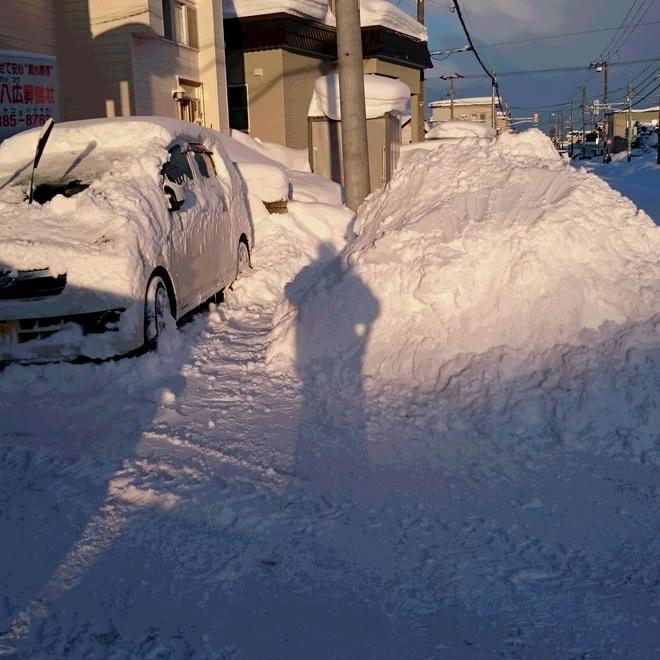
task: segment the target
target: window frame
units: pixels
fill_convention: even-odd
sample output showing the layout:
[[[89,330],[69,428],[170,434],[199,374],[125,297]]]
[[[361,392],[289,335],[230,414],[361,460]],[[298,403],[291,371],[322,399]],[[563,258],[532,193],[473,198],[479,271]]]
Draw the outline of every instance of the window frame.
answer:
[[[249,94],[249,87],[247,82],[242,83],[227,84],[228,109],[230,128],[249,134],[251,125]],[[229,90],[232,88],[245,88],[245,111],[247,123],[246,128],[237,128],[231,125],[232,111],[232,107],[229,101]]]

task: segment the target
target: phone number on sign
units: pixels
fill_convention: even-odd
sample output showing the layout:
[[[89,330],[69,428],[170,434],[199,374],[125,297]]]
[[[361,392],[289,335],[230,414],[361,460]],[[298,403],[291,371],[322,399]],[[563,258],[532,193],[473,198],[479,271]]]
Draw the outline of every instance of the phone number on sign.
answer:
[[[40,126],[45,123],[49,116],[48,114],[38,113],[30,113],[22,117],[18,117],[15,115],[11,115],[5,114],[0,117],[0,127],[15,127],[22,124],[28,127],[35,126]]]

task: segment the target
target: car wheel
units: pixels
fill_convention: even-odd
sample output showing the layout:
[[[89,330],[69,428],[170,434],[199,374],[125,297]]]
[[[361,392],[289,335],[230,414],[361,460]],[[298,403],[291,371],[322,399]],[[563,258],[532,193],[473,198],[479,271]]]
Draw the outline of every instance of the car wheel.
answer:
[[[145,343],[149,346],[157,346],[159,338],[163,333],[174,321],[172,313],[169,295],[164,280],[159,276],[155,276],[149,282],[145,299],[144,328]]]
[[[237,256],[237,268],[236,279],[237,279],[244,275],[249,271],[250,267],[250,258],[248,246],[245,242],[241,241],[238,245]]]

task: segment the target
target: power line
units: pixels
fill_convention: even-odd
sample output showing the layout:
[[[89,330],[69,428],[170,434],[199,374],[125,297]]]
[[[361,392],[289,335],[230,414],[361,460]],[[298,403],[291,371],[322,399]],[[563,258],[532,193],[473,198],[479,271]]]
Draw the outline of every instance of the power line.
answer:
[[[497,95],[499,109],[504,115],[504,110],[501,99],[498,84],[496,78],[488,69],[481,58],[476,48],[466,24],[460,7],[457,0],[453,0],[453,4],[458,17],[468,42],[472,49],[472,51],[481,67],[485,72],[487,77],[491,80],[494,90]]]
[[[581,66],[563,67],[554,67],[541,69],[525,70],[498,72],[498,76],[504,76],[527,75],[577,71],[589,70],[591,65],[579,65]],[[660,57],[651,58],[618,62],[608,64],[609,67],[620,66],[627,66],[636,64],[660,61]],[[467,79],[475,79],[488,77],[492,79],[491,74],[487,73],[486,75],[480,74],[471,74],[463,76]]]
[[[633,1],[628,11],[621,24],[617,30],[603,50],[600,54],[596,59],[598,60],[602,60],[610,47],[617,37],[621,28],[621,26],[625,24],[629,17],[638,0],[633,0]]]
[[[635,107],[640,103],[653,94],[659,89],[660,89],[660,83],[659,83],[648,93],[643,97],[637,100],[636,101],[636,102],[632,104],[632,107]]]
[[[480,44],[480,48],[492,48],[513,45],[533,42],[571,37],[610,31],[614,30],[618,30],[621,26],[617,27],[613,27],[596,29],[576,32],[560,33],[538,37],[528,38],[503,42],[498,42],[490,44]],[[655,20],[644,23],[643,26],[650,25],[660,24],[660,20]],[[628,25],[624,27],[630,27]]]
[[[655,1],[656,0],[649,0],[645,8],[643,4],[640,5],[638,10],[633,18],[633,22],[639,14],[639,20],[633,25],[624,29],[621,34],[617,42],[610,47],[609,58],[614,54],[618,54],[625,43],[635,31],[647,14]]]

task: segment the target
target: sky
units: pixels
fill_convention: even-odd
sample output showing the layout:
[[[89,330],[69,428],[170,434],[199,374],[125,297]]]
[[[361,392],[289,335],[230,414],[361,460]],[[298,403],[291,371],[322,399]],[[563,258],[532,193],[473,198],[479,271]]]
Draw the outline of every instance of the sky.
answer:
[[[563,111],[567,117],[571,106],[547,107],[575,99],[576,123],[581,94],[577,86],[586,85],[588,103],[603,99],[603,74],[594,70],[570,71],[542,74],[506,75],[510,72],[559,67],[586,66],[604,56],[609,61],[608,74],[611,101],[624,102],[627,82],[633,83],[633,99],[639,99],[653,90],[660,82],[653,77],[660,74],[660,61],[627,65],[622,62],[660,57],[660,0],[458,0],[478,51],[487,66],[501,72],[498,78],[502,101],[511,105],[513,117],[528,117],[537,111],[541,116],[541,128],[549,127],[549,113]],[[467,42],[456,14],[450,10],[452,0],[426,0],[425,9],[430,51],[464,46]],[[472,53],[461,53],[440,61],[434,57],[435,68],[426,71],[426,102],[448,97],[448,82],[438,79],[439,75],[456,72],[466,76],[483,73]],[[456,96],[478,96],[491,94],[488,78],[457,80]],[[658,106],[659,89],[641,103],[639,107]],[[416,14],[415,0],[401,0],[400,7],[412,15]],[[540,37],[552,38],[516,44],[495,46],[491,44]],[[595,33],[553,38],[559,34],[581,32],[602,29]],[[634,25],[641,19],[639,27],[616,30],[620,25]]]

